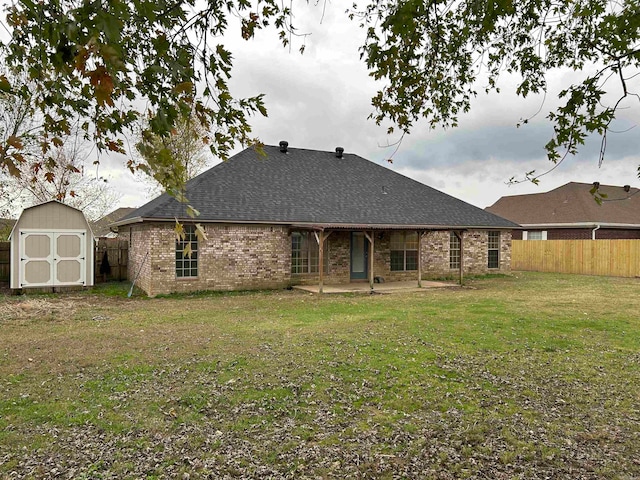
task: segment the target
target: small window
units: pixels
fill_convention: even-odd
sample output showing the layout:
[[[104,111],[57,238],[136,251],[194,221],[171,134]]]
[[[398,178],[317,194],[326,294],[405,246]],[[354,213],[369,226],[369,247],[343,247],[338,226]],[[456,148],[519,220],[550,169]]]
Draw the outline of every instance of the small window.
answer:
[[[545,231],[527,231],[523,232],[523,239],[526,240],[546,240],[547,238],[547,232]]]
[[[176,246],[175,260],[176,272],[176,277],[180,278],[189,277],[198,277],[198,241],[194,225],[184,225],[184,240],[176,239]]]
[[[395,232],[391,234],[390,247],[391,252],[390,263],[391,271],[414,271],[418,270],[418,236],[417,232]]]
[[[450,269],[459,269],[461,265],[461,245],[460,238],[454,232],[450,232],[450,250],[449,255]]]
[[[500,240],[500,232],[490,231],[488,234],[488,268],[493,269],[499,268],[499,262]]]

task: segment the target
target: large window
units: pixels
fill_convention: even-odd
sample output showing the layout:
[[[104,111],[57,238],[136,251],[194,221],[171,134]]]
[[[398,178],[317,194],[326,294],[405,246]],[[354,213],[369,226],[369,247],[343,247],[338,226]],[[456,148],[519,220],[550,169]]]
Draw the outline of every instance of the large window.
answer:
[[[459,236],[454,232],[450,232],[450,244],[449,257],[450,269],[459,269],[461,265],[461,244]]]
[[[294,274],[318,273],[319,253],[318,242],[313,232],[293,232],[291,236],[292,240],[291,267],[291,272]],[[329,262],[328,241],[325,240],[324,257],[324,272],[327,273]]]
[[[184,240],[176,239],[175,267],[176,265],[176,277],[180,278],[187,277],[198,277],[198,240],[196,234],[194,225],[184,225]]]
[[[499,268],[499,262],[500,240],[500,232],[490,231],[488,234],[488,268],[493,269]]]
[[[413,271],[418,269],[418,236],[417,232],[393,232],[391,235],[390,245],[391,255],[391,271]]]

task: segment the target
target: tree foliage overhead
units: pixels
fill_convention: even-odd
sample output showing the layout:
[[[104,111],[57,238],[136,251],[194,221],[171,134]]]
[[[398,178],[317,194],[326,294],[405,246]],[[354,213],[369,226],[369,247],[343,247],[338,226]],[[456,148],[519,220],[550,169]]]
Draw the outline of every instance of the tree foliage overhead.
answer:
[[[268,20],[247,12],[249,5],[245,0],[211,1],[196,9],[194,1],[142,0],[119,1],[55,0],[40,2],[25,0],[9,5],[6,22],[13,35],[3,51],[5,64],[25,74],[35,85],[32,97],[35,109],[42,114],[43,154],[47,154],[49,145],[58,145],[62,136],[69,133],[73,121],[79,117],[86,119],[83,127],[87,136],[94,139],[99,150],[126,153],[123,137],[143,115],[149,115],[149,132],[163,136],[169,135],[177,120],[193,111],[200,122],[212,136],[211,149],[215,155],[226,158],[236,141],[247,142],[250,130],[247,117],[257,112],[267,115],[261,95],[245,99],[233,99],[228,87],[232,64],[232,54],[215,40],[225,32],[229,16],[247,14],[242,23],[242,34],[248,37]],[[19,138],[12,138],[2,146],[2,167],[15,175],[19,175],[22,165]],[[262,16],[272,20],[281,28],[284,13],[271,0],[262,3]],[[0,81],[1,90],[21,95],[5,76]]]
[[[209,162],[208,147],[209,140],[208,133],[193,115],[185,118],[179,118],[169,135],[162,136],[151,132],[148,128],[143,130],[135,147],[142,159],[138,167],[143,173],[142,177],[150,187],[149,190],[152,195],[156,196],[162,193],[163,189],[177,198],[181,197],[184,185],[187,181],[204,171]]]
[[[485,91],[499,90],[498,77],[505,72],[519,75],[520,80],[515,93],[524,97],[547,91],[547,75],[557,69],[569,68],[582,74],[582,82],[567,86],[560,92],[561,106],[548,116],[554,126],[554,136],[546,146],[549,159],[555,163],[567,153],[574,154],[590,133],[598,133],[606,143],[606,132],[624,99],[632,96],[639,101],[638,93],[629,89],[629,80],[638,74],[640,63],[640,2],[636,0],[430,0],[373,0],[360,9],[355,5],[351,16],[358,18],[367,30],[367,40],[361,52],[373,76],[388,83],[373,99],[376,121],[390,120],[403,132],[409,132],[419,119],[425,118],[430,125],[456,126],[461,113],[467,112],[481,82],[486,84]]]
[[[3,51],[4,64],[27,75],[36,86],[32,92],[33,106],[43,117],[40,142],[44,156],[68,134],[75,119],[82,118],[85,134],[93,139],[100,151],[126,152],[125,133],[144,116],[149,118],[146,134],[169,138],[178,120],[193,112],[209,137],[212,154],[226,159],[235,142],[251,143],[249,117],[257,113],[267,115],[261,95],[235,100],[227,85],[232,73],[232,54],[220,42],[233,17],[239,19],[239,35],[249,41],[259,29],[271,27],[286,45],[294,32],[291,7],[275,0],[203,0],[52,0],[41,2],[22,0],[6,6],[6,22],[12,36]],[[546,91],[546,75],[558,68],[570,68],[583,73],[582,81],[561,91],[561,106],[549,115],[556,134],[547,145],[549,158],[556,163],[566,151],[573,154],[591,132],[604,136],[623,99],[637,95],[628,87],[640,64],[640,0],[366,0],[352,5],[347,13],[364,27],[368,35],[360,53],[374,77],[385,83],[373,100],[376,122],[391,121],[399,132],[407,133],[423,118],[429,126],[456,126],[460,114],[468,111],[481,81],[486,83],[486,90],[498,90],[498,77],[505,71],[522,77],[516,92],[523,96]],[[13,134],[0,147],[1,169],[19,176],[24,165],[21,136]],[[5,77],[0,77],[0,89],[15,95],[25,95]]]

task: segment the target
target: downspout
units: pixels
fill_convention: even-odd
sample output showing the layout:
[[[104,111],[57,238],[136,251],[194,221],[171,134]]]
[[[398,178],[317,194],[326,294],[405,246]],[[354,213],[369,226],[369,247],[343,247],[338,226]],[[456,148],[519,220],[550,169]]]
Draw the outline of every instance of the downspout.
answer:
[[[596,238],[596,231],[602,227],[599,224],[595,226],[595,227],[592,231],[592,240],[595,240]]]

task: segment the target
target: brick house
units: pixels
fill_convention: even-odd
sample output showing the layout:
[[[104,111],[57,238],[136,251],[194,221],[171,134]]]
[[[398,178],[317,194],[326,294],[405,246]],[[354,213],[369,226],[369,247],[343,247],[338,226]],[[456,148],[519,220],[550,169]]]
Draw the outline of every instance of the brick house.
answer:
[[[640,239],[640,197],[638,188],[571,182],[548,192],[501,197],[496,203],[485,210],[510,220],[521,225],[521,229],[513,230],[512,235],[513,240],[628,239]],[[596,202],[591,191],[596,185],[599,193],[603,195],[601,203]]]
[[[393,281],[494,272],[509,272],[510,266],[511,230],[518,225],[352,154],[345,154],[341,147],[332,152],[289,148],[285,141],[278,146],[264,146],[264,157],[252,149],[247,149],[189,181],[186,187],[186,199],[200,214],[195,220],[186,215],[186,206],[165,193],[116,222],[120,237],[129,241],[129,274],[132,279],[140,272],[137,284],[150,295],[189,291],[281,288],[297,284],[337,284],[358,281],[369,282],[373,288],[376,281]],[[177,241],[174,231],[176,219],[185,225],[186,239]],[[208,238],[198,240],[194,223],[202,225]]]

